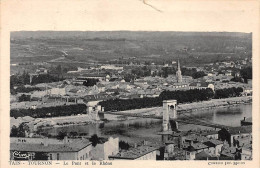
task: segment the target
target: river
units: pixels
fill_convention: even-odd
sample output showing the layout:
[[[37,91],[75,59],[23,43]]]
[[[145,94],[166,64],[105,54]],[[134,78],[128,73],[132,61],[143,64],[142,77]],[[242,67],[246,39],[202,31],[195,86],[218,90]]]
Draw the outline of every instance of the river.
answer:
[[[46,133],[54,135],[61,131],[70,132],[76,132],[79,134],[83,133],[90,136],[94,134],[101,136],[110,137],[108,136],[118,137],[122,140],[133,142],[143,140],[158,140],[161,138],[157,133],[161,131],[162,120],[157,119],[143,118],[128,118],[128,120],[120,121],[111,121],[100,124],[79,125],[75,125],[63,127],[59,127],[46,129]],[[209,122],[230,126],[240,126],[240,121],[245,117],[252,117],[252,104],[241,104],[243,105],[224,107],[206,110],[201,111],[201,110],[191,112],[185,114],[185,116],[194,117],[197,119],[205,120]],[[187,124],[179,124],[179,129],[186,131],[192,129],[210,129],[202,126]],[[183,115],[179,116],[183,118]]]

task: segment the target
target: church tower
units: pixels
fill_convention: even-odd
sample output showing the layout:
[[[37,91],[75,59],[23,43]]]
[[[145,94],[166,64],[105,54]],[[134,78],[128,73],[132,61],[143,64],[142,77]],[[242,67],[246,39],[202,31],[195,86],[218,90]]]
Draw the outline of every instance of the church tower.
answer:
[[[178,67],[177,65],[178,69],[176,73],[177,81],[179,83],[183,82],[182,81],[182,76],[180,66],[179,59],[178,61],[178,65],[177,63]]]

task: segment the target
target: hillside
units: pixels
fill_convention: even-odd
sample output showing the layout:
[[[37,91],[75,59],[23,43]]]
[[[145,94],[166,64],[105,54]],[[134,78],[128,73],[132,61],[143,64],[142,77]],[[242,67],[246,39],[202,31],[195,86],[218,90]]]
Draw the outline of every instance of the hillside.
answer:
[[[176,60],[178,57],[184,65],[192,64],[211,63],[211,62],[224,61],[228,58],[233,59],[251,57],[252,51],[252,34],[248,33],[231,33],[225,32],[221,33],[215,32],[207,32],[203,33],[197,32],[131,32],[127,31],[105,32],[61,32],[42,31],[38,32],[11,32],[11,63],[24,62],[37,62],[41,61],[48,62],[62,62],[66,63],[75,62],[89,63],[96,62],[100,62],[104,63],[114,59],[134,57],[142,61],[151,61],[155,62],[166,61]]]

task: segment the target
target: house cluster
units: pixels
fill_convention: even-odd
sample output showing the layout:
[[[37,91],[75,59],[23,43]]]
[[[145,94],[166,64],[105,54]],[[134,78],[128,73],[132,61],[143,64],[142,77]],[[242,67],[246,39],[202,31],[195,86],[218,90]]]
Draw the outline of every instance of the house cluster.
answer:
[[[46,138],[48,137],[42,138],[13,138],[15,137],[10,138],[10,159],[13,160],[108,160],[108,156],[113,155],[118,153],[119,149],[119,139],[110,137],[110,138],[99,138],[99,142],[95,143],[91,142],[89,138],[74,139],[70,139],[65,136],[63,140],[54,139]]]
[[[138,144],[131,145],[128,149],[121,149],[119,146],[119,138],[98,138],[101,140],[96,144],[90,141],[89,137],[73,138],[69,138],[65,136],[63,140],[54,139],[45,137],[46,138],[27,138],[11,137],[10,154],[10,159],[15,160],[37,160],[41,159],[50,160],[252,160],[252,138],[251,127],[246,126],[244,127],[239,127],[231,129],[223,128],[219,130],[212,129],[197,131],[175,131],[159,144],[144,141]]]
[[[194,79],[190,76],[183,76],[181,71],[180,62],[174,60],[172,65],[177,65],[177,70],[175,75],[170,75],[166,78],[157,76],[153,77],[151,76],[143,77],[126,82],[124,78],[121,74],[122,72],[131,71],[131,66],[101,65],[86,69],[80,68],[79,67],[77,73],[71,73],[72,75],[65,80],[60,82],[46,83],[38,84],[30,87],[36,87],[41,90],[33,91],[26,93],[19,93],[11,96],[11,108],[19,108],[19,106],[24,106],[24,108],[41,108],[41,106],[50,105],[54,106],[59,104],[58,102],[65,103],[86,103],[90,101],[98,101],[116,98],[127,99],[149,97],[158,97],[160,93],[166,90],[173,91],[179,90],[202,89],[210,88],[214,91],[218,89],[237,87],[242,87],[244,90],[243,95],[252,95],[252,80],[248,80],[248,83],[234,82],[230,81],[233,77],[230,70],[221,74],[216,71],[215,65],[227,67],[237,64],[233,62],[221,62],[204,67],[197,67],[196,71],[204,71],[207,75],[201,78]],[[34,101],[32,105],[28,101],[28,105],[20,105],[18,101],[19,97],[23,94],[30,95],[31,101]],[[94,86],[85,86],[82,84],[89,79],[95,79],[99,81]],[[37,74],[47,72],[46,68],[38,68]],[[150,65],[150,67],[156,69],[156,65]]]
[[[164,158],[166,160],[252,160],[252,136],[251,127],[238,127],[231,130],[225,128],[218,130],[189,131],[179,132],[173,132],[164,143],[166,144]]]

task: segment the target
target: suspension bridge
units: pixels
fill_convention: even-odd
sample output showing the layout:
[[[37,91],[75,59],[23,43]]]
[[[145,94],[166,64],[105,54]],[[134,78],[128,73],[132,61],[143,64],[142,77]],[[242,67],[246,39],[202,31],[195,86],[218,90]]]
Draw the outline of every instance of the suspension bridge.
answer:
[[[180,123],[191,124],[204,126],[208,127],[219,128],[226,128],[230,127],[230,126],[214,123],[211,122],[202,118],[197,118],[197,116],[191,113],[186,114],[184,113],[180,113],[182,114],[178,114],[178,116],[176,119],[172,119],[172,118],[169,120],[173,120]],[[104,114],[116,115],[128,117],[135,117],[144,118],[159,119],[163,119],[163,116],[161,115],[157,115],[154,113],[149,113],[157,110],[154,107],[153,109],[147,110],[143,112],[136,112],[132,113],[124,112],[116,111],[118,112],[110,111],[104,112]]]

